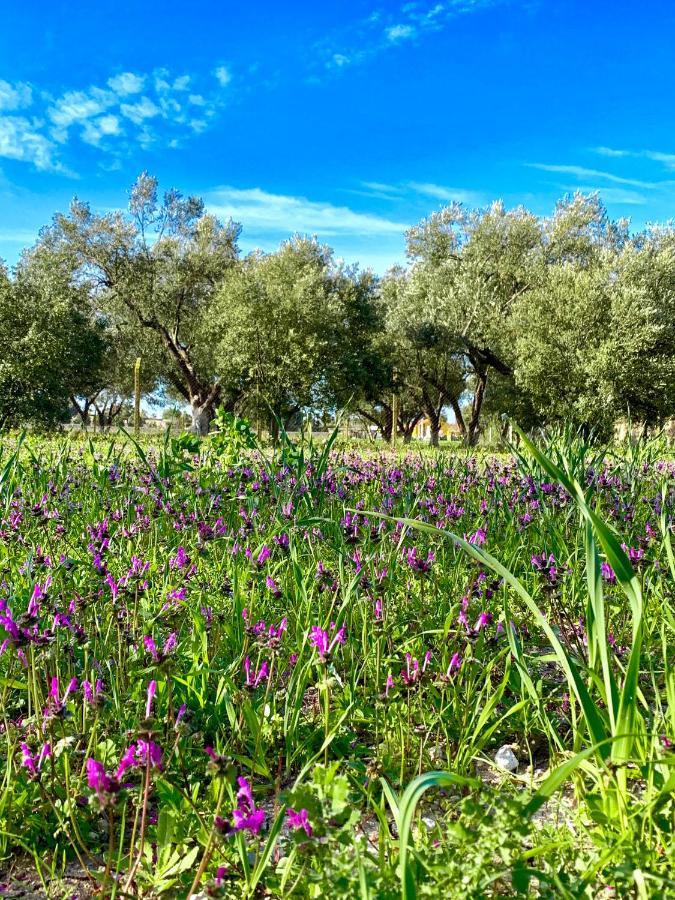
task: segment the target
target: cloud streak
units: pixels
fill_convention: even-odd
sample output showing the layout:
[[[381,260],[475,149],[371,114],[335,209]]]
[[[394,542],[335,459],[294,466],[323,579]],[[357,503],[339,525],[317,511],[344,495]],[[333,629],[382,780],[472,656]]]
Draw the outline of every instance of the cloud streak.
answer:
[[[602,146],[593,148],[596,154],[612,158],[631,158],[646,159],[660,163],[670,170],[675,170],[675,154],[645,149],[641,150],[633,151]]]
[[[321,238],[350,235],[359,236],[373,236],[402,235],[409,225],[373,214],[359,212],[345,206],[337,206],[330,203],[311,200],[305,197],[270,193],[258,187],[245,189],[222,185],[206,195],[208,210],[222,219],[232,218],[243,223],[247,232],[258,235],[278,235],[287,236],[292,233],[315,234]]]
[[[529,167],[548,172],[562,174],[571,175],[581,178],[598,178],[616,184],[645,189],[654,189],[662,186],[657,182],[650,182],[642,180],[617,176],[612,173],[576,165],[560,165],[537,163],[528,163]]]

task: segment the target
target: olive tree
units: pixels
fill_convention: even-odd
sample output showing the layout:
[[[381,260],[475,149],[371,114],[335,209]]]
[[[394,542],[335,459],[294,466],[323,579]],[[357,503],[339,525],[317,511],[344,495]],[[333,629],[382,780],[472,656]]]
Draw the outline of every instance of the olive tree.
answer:
[[[190,404],[194,431],[205,435],[218,402],[232,407],[236,399],[225,392],[218,376],[212,334],[216,298],[222,279],[237,259],[240,226],[230,221],[224,224],[205,212],[203,201],[195,197],[184,198],[177,190],[168,190],[160,202],[157,180],[144,172],[132,187],[128,209],[96,215],[87,204],[75,199],[67,215],[59,214],[43,236],[44,245],[67,248],[76,258],[79,278],[91,284],[101,310],[114,319],[133,322],[141,348],[147,344],[150,357],[159,349],[163,359],[162,375],[180,397]]]

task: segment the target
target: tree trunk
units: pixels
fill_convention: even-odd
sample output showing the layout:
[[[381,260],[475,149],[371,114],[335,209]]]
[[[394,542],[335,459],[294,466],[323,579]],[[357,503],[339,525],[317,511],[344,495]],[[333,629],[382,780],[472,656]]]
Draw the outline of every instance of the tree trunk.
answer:
[[[466,438],[468,445],[473,447],[477,444],[480,431],[480,415],[486,390],[488,374],[488,368],[476,370],[476,376],[477,382],[472,405],[471,416],[467,431]]]
[[[279,420],[275,414],[270,416],[269,432],[273,447],[277,447],[279,443],[279,437],[280,433]]]
[[[213,407],[209,402],[201,403],[197,400],[193,400],[191,408],[191,416],[192,420],[191,429],[193,433],[201,437],[208,435],[210,427],[210,423],[213,417]]]
[[[430,394],[426,388],[423,391],[423,401],[424,411],[430,425],[429,445],[433,447],[438,447],[441,423],[441,418],[444,398],[442,395],[438,400],[438,404],[434,403]]]

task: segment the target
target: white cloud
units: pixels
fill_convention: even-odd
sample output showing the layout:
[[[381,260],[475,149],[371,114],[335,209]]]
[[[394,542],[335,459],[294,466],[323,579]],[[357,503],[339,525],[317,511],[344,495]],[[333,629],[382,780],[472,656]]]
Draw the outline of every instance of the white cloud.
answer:
[[[630,152],[624,150],[616,149],[604,146],[600,146],[593,148],[594,152],[600,155],[614,158],[630,156]]]
[[[137,125],[142,124],[146,119],[153,118],[160,115],[160,109],[149,97],[145,96],[135,104],[120,104],[120,113]]]
[[[352,234],[362,236],[403,234],[409,225],[376,215],[358,212],[347,207],[339,207],[329,203],[319,202],[302,197],[269,193],[259,188],[243,189],[225,186],[212,191],[207,197],[208,209],[221,218],[232,218],[243,223],[246,231],[287,235],[297,232],[327,237]]]
[[[405,199],[408,203],[414,198],[410,195],[438,200],[446,203],[457,202],[478,207],[485,202],[485,197],[480,192],[463,188],[450,187],[429,182],[408,181],[396,184],[390,184],[374,181],[366,181],[361,183],[364,190],[351,192],[389,201],[400,201]]]
[[[225,65],[221,65],[215,69],[213,73],[216,79],[220,85],[224,87],[228,85],[231,81],[232,76],[229,70]]]
[[[107,83],[110,88],[117,94],[121,96],[127,96],[139,93],[143,90],[146,82],[146,77],[129,72],[124,72],[110,78]]]
[[[446,202],[456,202],[477,205],[482,202],[482,195],[475,191],[445,186],[427,182],[416,182],[414,181],[407,184],[409,188],[419,194]]]
[[[647,182],[639,179],[627,178],[602,171],[575,165],[554,165],[535,163],[527,164],[532,168],[554,173],[573,175],[580,178],[599,178],[617,184],[646,189],[652,189],[660,186],[655,182]]]
[[[31,105],[32,101],[32,90],[29,84],[21,82],[16,83],[12,85],[8,82],[0,79],[0,110],[14,111]]]
[[[71,139],[76,136],[85,143],[107,153],[127,155],[136,141],[146,148],[161,138],[169,145],[178,141],[182,134],[192,134],[202,131],[212,123],[224,104],[222,93],[211,85],[211,89],[198,93],[192,75],[186,74],[175,77],[166,69],[156,69],[150,73],[120,72],[108,78],[104,87],[93,85],[85,89],[69,90],[57,96],[43,91],[33,93],[31,86],[22,82],[14,84],[0,80],[0,119],[3,110],[9,112],[37,101],[38,109],[32,118],[5,116],[2,120],[2,153],[5,157],[33,163],[39,169],[72,174],[57,158]],[[231,77],[224,66],[217,70],[222,85]]]
[[[110,114],[85,123],[82,133],[82,140],[97,147],[103,137],[116,136],[121,134],[121,129],[119,119],[117,116]]]
[[[24,117],[5,116],[0,118],[0,157],[32,163],[39,171],[66,171],[54,159],[55,145],[39,131],[39,124]]]
[[[644,150],[631,151],[623,149],[617,149],[604,146],[594,147],[594,152],[607,157],[620,158],[635,158],[648,159],[652,161],[660,163],[669,169],[675,169],[675,154],[643,149]]]
[[[387,39],[391,42],[396,42],[410,38],[415,35],[415,29],[410,25],[398,24],[387,28],[385,32]]]
[[[47,109],[47,115],[56,127],[52,131],[52,137],[62,144],[67,140],[69,128],[75,124],[83,124],[86,120],[100,115],[116,104],[117,99],[114,93],[97,88],[93,88],[88,91],[69,91],[55,101],[53,105]]]
[[[661,163],[670,169],[675,169],[675,154],[653,151],[643,151],[642,155],[651,160],[656,161]]]

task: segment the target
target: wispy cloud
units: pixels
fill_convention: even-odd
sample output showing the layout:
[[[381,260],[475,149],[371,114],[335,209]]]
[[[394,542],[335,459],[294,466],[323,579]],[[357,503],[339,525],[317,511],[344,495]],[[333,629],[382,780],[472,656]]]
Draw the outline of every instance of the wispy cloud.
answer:
[[[486,198],[481,192],[469,189],[453,187],[430,182],[412,181],[401,182],[396,184],[390,184],[374,181],[363,181],[360,188],[350,192],[364,196],[391,201],[409,201],[420,198],[432,199],[447,203],[456,202],[474,206],[485,204]]]
[[[67,146],[75,139],[116,157],[125,157],[137,144],[146,149],[161,140],[168,146],[176,147],[184,137],[204,131],[226,103],[231,75],[224,66],[219,66],[197,91],[191,74],[173,74],[165,67],[146,74],[126,71],[111,75],[104,85],[92,85],[84,89],[68,90],[56,95],[22,82],[11,84],[0,79],[0,157],[31,163],[39,171],[72,174],[63,160]],[[14,114],[31,106],[32,116]]]
[[[244,223],[246,231],[255,234],[286,236],[291,233],[315,234],[321,238],[347,235],[368,236],[402,235],[408,226],[404,223],[373,214],[359,212],[345,206],[337,206],[330,203],[311,200],[305,197],[270,193],[260,188],[241,189],[229,186],[222,186],[208,193],[206,197],[209,210],[221,218],[231,218]]]
[[[647,181],[619,176],[609,172],[598,170],[577,165],[560,165],[537,163],[527,163],[529,167],[538,169],[543,171],[561,174],[571,175],[581,178],[590,178],[599,179],[616,184],[645,189],[652,189],[660,187],[660,183]]]
[[[484,197],[480,192],[459,188],[452,187],[426,182],[419,182],[413,181],[407,183],[407,187],[414,191],[420,195],[448,203],[456,202],[472,205],[479,205],[484,202]]]
[[[594,152],[605,157],[616,158],[635,158],[646,159],[660,163],[669,169],[675,169],[675,154],[645,149],[634,151],[622,149],[617,149],[604,146],[599,146],[594,148]]]
[[[332,32],[316,45],[320,65],[327,69],[342,69],[365,62],[374,56],[389,49],[421,38],[427,34],[441,31],[449,26],[454,19],[504,4],[509,0],[449,0],[434,3],[424,2],[407,2],[375,11]],[[319,80],[315,73],[310,80],[315,82]]]

